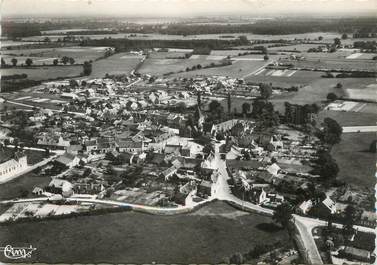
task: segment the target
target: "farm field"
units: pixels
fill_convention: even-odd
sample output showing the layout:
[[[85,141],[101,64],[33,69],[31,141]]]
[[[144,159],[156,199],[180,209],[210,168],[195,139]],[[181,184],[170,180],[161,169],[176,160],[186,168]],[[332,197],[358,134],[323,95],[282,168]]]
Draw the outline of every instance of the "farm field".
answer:
[[[19,104],[23,104],[33,106],[52,109],[57,110],[62,109],[61,104],[65,104],[69,101],[60,97],[60,95],[44,93],[36,93],[32,91],[37,87],[30,88],[24,89],[23,90],[11,93],[7,98],[11,101],[17,104],[8,103],[13,107],[20,107]],[[30,110],[30,108],[25,107]]]
[[[82,71],[82,66],[76,65],[71,65],[67,66],[48,66],[32,67],[12,68],[0,69],[1,75],[8,75],[21,74],[26,73],[28,79],[37,80],[42,80],[53,79],[61,77],[64,78],[68,78],[80,75]]]
[[[105,50],[109,47],[87,47],[71,46],[69,47],[50,48],[34,49],[24,49],[16,50],[2,51],[5,57],[5,60],[10,63],[10,61],[13,57],[19,59],[19,63],[23,63],[27,58],[32,57],[34,64],[43,65],[41,64],[46,63],[52,64],[52,62],[55,58],[59,59],[64,56],[71,57],[75,60],[75,63],[81,64],[85,61],[93,61],[98,58],[104,55]]]
[[[276,110],[281,111],[279,112],[284,113],[284,102],[288,101],[293,104],[310,104],[315,103],[320,104],[326,100],[327,94],[331,92],[335,93],[339,96],[344,96],[345,92],[341,89],[334,87],[337,83],[335,79],[318,79],[301,88],[299,88],[298,92],[293,92],[285,93],[276,96],[271,99],[271,101],[274,105]]]
[[[145,60],[142,66],[139,70],[140,73],[145,74],[160,75],[171,72],[185,71],[188,66],[190,68],[199,64],[203,67],[214,63],[218,64],[223,57],[219,58],[212,58],[208,59],[209,56],[203,55],[193,55],[187,59],[166,59],[166,56],[164,59],[160,58],[149,58]],[[170,52],[168,56],[172,56]],[[196,72],[195,70],[191,72]]]
[[[326,117],[328,117],[334,119],[342,126],[368,126],[376,125],[377,121],[377,116],[375,113],[357,112],[346,112],[338,111],[326,110],[322,110],[318,115],[317,123],[321,123],[324,119]]]
[[[116,74],[129,74],[139,64],[142,59],[142,57],[130,54],[131,53],[119,53],[111,56],[110,57],[93,62],[92,72],[90,76],[92,78],[103,78],[106,74],[106,73],[115,75]]]
[[[199,75],[206,76],[211,76],[215,75],[222,76],[228,76],[234,78],[243,78],[252,74],[268,64],[268,61],[256,60],[236,60],[238,61],[233,61],[232,65],[220,67],[211,68],[198,70],[187,72],[177,74],[177,76],[186,77],[201,76]]]
[[[364,187],[374,187],[375,183],[375,167],[371,166],[376,163],[375,153],[372,153],[368,151],[370,145],[376,138],[376,133],[343,133],[341,142],[333,147],[331,153],[333,157],[336,161],[339,167],[338,178],[346,182],[346,183]]]
[[[360,70],[375,71],[376,67],[376,62],[372,60],[361,60],[341,59],[343,60],[337,59],[329,59],[323,58],[325,59],[315,59],[298,61],[288,60],[283,60],[280,62],[288,63],[292,63],[295,67],[300,68],[320,69],[337,70]]]
[[[287,70],[285,71],[279,70],[263,69],[256,72],[246,77],[245,81],[249,82],[260,83],[260,82],[265,83],[272,83],[273,86],[289,88],[293,86],[304,86],[310,84],[310,83],[320,79],[323,74],[322,72],[306,71]]]
[[[170,216],[161,216],[132,212],[125,212],[65,219],[14,224],[6,226],[0,226],[0,245],[11,243],[17,245],[31,244],[42,251],[35,251],[29,262],[47,262],[69,263],[78,260],[84,263],[120,262],[125,263],[147,263],[153,261],[160,263],[217,263],[238,252],[245,253],[258,244],[265,243],[270,244],[279,240],[290,245],[287,233],[271,224],[272,220],[268,217],[243,212],[235,209],[223,202],[215,202],[198,210],[194,213]],[[96,242],[96,244],[87,244],[90,242]]]
[[[371,83],[373,84],[370,84],[361,89],[349,88],[346,90],[349,98],[358,99],[368,100],[377,102],[377,84],[375,83]]]
[[[131,36],[132,33],[104,34],[81,35],[77,34],[71,34],[77,38],[81,38],[102,39],[106,37],[117,38],[144,39],[165,39],[169,40],[192,39],[233,39],[241,35],[246,36],[250,40],[277,40],[281,39],[285,40],[306,39],[314,40],[319,42],[326,43],[333,43],[334,38],[342,36],[338,33],[324,32],[316,32],[312,33],[295,34],[283,35],[266,35],[247,33],[208,34],[192,35],[172,35],[152,33],[150,34],[144,34],[136,33],[136,36]],[[49,37],[52,41],[56,41],[59,38],[63,38],[63,35],[50,34],[46,35],[27,37],[23,38],[24,41],[42,41],[45,37]],[[351,38],[343,42],[345,43],[351,43],[355,40]],[[232,36],[232,38],[224,38],[223,35]],[[323,41],[318,41],[319,36],[323,37]],[[361,38],[356,40],[362,40]]]

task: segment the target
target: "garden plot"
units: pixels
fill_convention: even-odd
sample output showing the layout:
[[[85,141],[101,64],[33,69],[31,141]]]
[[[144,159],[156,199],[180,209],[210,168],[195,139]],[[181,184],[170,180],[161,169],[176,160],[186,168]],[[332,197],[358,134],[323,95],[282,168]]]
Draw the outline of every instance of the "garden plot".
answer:
[[[356,59],[360,57],[361,55],[362,57],[362,53],[354,53],[346,57],[346,59]]]
[[[324,109],[328,110],[337,111],[341,111],[350,112],[348,111],[356,112],[360,112],[368,105],[365,103],[349,101],[337,101],[332,103],[331,103]]]

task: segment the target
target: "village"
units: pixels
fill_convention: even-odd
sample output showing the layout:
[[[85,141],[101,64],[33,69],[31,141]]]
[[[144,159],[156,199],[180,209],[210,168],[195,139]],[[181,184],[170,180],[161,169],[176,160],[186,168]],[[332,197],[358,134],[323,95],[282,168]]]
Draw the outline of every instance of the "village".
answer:
[[[189,78],[160,78],[134,73],[130,75],[107,75],[104,79],[67,80],[44,83],[33,92],[32,97],[48,95],[56,101],[58,108],[50,108],[41,101],[30,111],[13,111],[8,108],[2,116],[1,150],[8,155],[0,162],[0,178],[7,179],[30,169],[51,181],[46,185],[33,187],[20,196],[19,201],[0,216],[0,222],[18,221],[25,218],[40,218],[93,211],[111,206],[98,205],[92,202],[104,200],[126,205],[164,208],[169,209],[191,207],[216,199],[225,198],[239,202],[251,203],[258,211],[270,213],[283,210],[301,217],[325,220],[328,225],[315,227],[313,234],[322,260],[354,261],[372,263],[374,259],[372,250],[366,242],[375,240],[368,233],[354,229],[354,225],[373,228],[376,220],[373,211],[374,207],[368,203],[368,195],[358,194],[349,187],[336,179],[338,169],[328,150],[341,134],[341,129],[334,119],[325,119],[321,128],[316,127],[316,115],[321,107],[317,105],[299,105],[286,103],[284,113],[276,112],[268,99],[273,93],[283,93],[267,84],[247,84],[244,80],[218,76]],[[43,163],[33,168],[26,152],[32,148],[44,156]],[[237,111],[232,101],[240,98],[246,100],[242,105],[242,111]],[[343,230],[331,224],[348,222]],[[246,102],[249,98],[257,99],[251,104]]]

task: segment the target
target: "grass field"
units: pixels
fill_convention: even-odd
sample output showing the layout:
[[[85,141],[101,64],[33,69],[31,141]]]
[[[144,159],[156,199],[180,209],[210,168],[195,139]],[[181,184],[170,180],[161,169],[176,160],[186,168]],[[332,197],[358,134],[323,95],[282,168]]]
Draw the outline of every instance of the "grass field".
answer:
[[[270,225],[272,219],[261,215],[246,213],[235,209],[223,202],[215,202],[191,214],[168,216],[158,216],[132,212],[113,213],[104,215],[92,216],[84,216],[76,218],[0,226],[0,245],[10,244],[22,246],[31,244],[38,249],[27,262],[48,262],[58,263],[62,262],[98,263],[102,262],[141,263],[150,263],[154,261],[158,263],[217,263],[237,252],[244,252],[248,251],[258,244],[271,243],[280,240],[289,244],[288,235],[284,230],[276,230],[276,226]]]
[[[302,71],[294,71],[290,70],[286,71],[287,73],[280,76],[274,75],[277,71],[266,69],[256,72],[256,73],[248,76],[245,80],[249,82],[253,82],[258,83],[260,82],[265,83],[272,83],[273,86],[284,87],[288,88],[294,86],[303,86],[308,85],[312,82],[321,79],[322,72]]]
[[[339,96],[346,95],[342,89],[335,88],[336,83],[337,83],[335,79],[319,79],[312,82],[308,85],[299,89],[298,92],[291,92],[276,96],[270,100],[274,103],[274,105],[276,110],[281,111],[279,112],[284,113],[284,102],[288,101],[293,104],[310,104],[315,103],[320,104],[326,100],[327,94],[331,92],[335,93]]]
[[[207,60],[207,56],[199,56],[193,55],[193,57],[188,59],[176,59],[158,58],[154,58],[146,59],[142,66],[138,71],[143,74],[162,75],[166,73],[172,72],[185,71],[188,66],[190,68],[199,64],[203,67],[211,64],[212,63],[219,63],[218,60]],[[168,56],[173,56],[171,52]],[[195,72],[197,71],[192,71]]]
[[[251,74],[267,64],[269,62],[257,60],[236,60],[238,61],[233,61],[232,65],[220,67],[210,68],[181,73],[177,74],[177,76],[185,77],[204,76],[214,76],[212,75],[227,76],[233,78],[242,78]]]
[[[27,58],[32,58],[35,65],[52,64],[53,60],[56,58],[60,60],[63,56],[71,57],[75,59],[75,63],[79,63],[81,64],[85,61],[94,60],[102,56],[108,47],[84,47],[74,46],[70,47],[51,48],[33,49],[25,49],[5,51],[2,52],[6,61],[10,63],[11,58],[18,58],[18,64],[24,63]]]
[[[293,63],[295,67],[300,68],[320,69],[339,70],[343,70],[347,71],[354,70],[358,70],[375,71],[376,67],[376,62],[372,60],[363,60],[341,59],[330,59],[326,58],[320,59],[313,59],[308,60],[297,61],[289,60],[282,60],[282,62],[287,63]]]
[[[322,110],[318,115],[318,122],[322,122],[325,117],[329,117],[336,120],[341,126],[368,126],[376,125],[377,121],[377,116],[375,113],[355,112],[350,112],[332,111]]]
[[[40,67],[30,67],[18,68],[14,68],[0,69],[1,75],[8,75],[21,74],[26,73],[28,79],[37,80],[42,80],[53,79],[61,77],[63,78],[67,78],[80,75],[82,71],[82,66],[42,66]]]
[[[338,164],[339,168],[338,178],[349,184],[352,184],[356,186],[370,187],[374,187],[376,181],[375,177],[376,153],[367,152],[372,141],[376,139],[376,133],[344,133],[342,136],[342,141],[333,147],[331,154]]]
[[[44,186],[48,185],[52,178],[48,177],[43,177],[38,175],[38,174],[31,172],[28,173],[23,175],[6,183],[0,184],[0,200],[19,198],[21,191],[27,190],[29,192],[28,195],[29,198],[32,194],[31,193],[34,187],[38,186],[43,188]]]
[[[92,73],[90,76],[92,78],[102,78],[107,74],[105,73],[112,74],[129,74],[137,65],[141,61],[141,57],[129,54],[130,53],[119,53],[111,56],[105,59],[93,62]]]

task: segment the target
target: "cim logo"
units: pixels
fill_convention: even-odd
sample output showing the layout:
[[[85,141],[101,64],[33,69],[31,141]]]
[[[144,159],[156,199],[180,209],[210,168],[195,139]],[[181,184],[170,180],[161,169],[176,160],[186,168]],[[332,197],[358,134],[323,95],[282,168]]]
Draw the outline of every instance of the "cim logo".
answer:
[[[31,258],[31,256],[32,252],[36,250],[36,248],[33,248],[31,244],[29,247],[12,247],[11,245],[7,245],[4,247],[0,247],[0,250],[2,250],[5,257],[9,259],[18,259]]]

